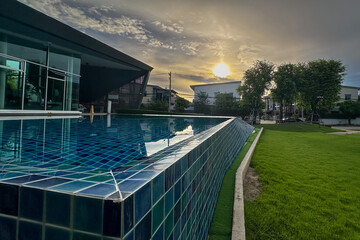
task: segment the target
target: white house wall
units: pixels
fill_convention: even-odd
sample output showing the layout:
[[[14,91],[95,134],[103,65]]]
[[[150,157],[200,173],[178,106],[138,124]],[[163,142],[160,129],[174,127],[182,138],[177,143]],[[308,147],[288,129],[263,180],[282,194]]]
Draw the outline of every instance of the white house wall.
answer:
[[[240,100],[240,97],[236,90],[241,83],[236,82],[238,83],[217,84],[211,85],[197,86],[193,86],[194,94],[194,98],[196,101],[198,96],[197,96],[200,92],[204,92],[208,94],[208,99],[210,104],[213,105],[215,104],[215,98],[216,93],[232,93],[234,97],[238,100]]]

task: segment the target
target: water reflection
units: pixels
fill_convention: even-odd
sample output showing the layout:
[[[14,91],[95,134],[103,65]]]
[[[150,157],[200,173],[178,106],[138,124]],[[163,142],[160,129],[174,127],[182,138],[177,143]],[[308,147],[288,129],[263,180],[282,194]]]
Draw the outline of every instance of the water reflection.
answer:
[[[22,120],[0,120],[0,166],[9,163],[18,163],[29,166],[57,166],[61,165],[84,166],[90,166],[95,168],[114,169],[124,166],[131,166],[168,147],[184,140],[224,121],[226,119],[192,118],[142,117],[136,116],[118,116],[96,116],[92,119],[88,117],[79,118]]]

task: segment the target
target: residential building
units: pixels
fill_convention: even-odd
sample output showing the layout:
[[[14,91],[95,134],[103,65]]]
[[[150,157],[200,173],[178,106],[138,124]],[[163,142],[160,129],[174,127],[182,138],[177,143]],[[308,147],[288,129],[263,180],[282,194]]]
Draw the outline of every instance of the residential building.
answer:
[[[233,82],[216,83],[210,84],[192,85],[190,86],[191,88],[194,92],[194,100],[197,100],[198,96],[199,93],[203,92],[207,94],[208,96],[209,104],[211,105],[215,105],[215,102],[217,94],[222,93],[229,93],[233,95],[236,99],[236,100],[240,100],[240,97],[237,91],[236,91],[239,86],[241,85],[241,81],[231,81]]]
[[[108,100],[116,101],[113,91],[118,91],[118,107],[131,108],[139,108],[149,76],[151,67],[97,40],[17,1],[9,0],[2,0],[0,10],[0,114],[78,114],[79,103],[86,105],[94,104],[99,110],[106,109]]]
[[[360,87],[349,86],[345,86],[343,85],[339,94],[340,99],[339,102],[342,102],[348,100],[356,101],[358,100]]]
[[[169,99],[169,89],[165,89],[159,86],[155,85],[147,85],[145,90],[143,98],[141,103],[144,105],[146,105],[150,103],[154,98],[156,100],[167,101],[168,103]],[[173,110],[175,105],[175,101],[177,97],[177,93],[175,90],[171,90],[171,98],[170,109]]]

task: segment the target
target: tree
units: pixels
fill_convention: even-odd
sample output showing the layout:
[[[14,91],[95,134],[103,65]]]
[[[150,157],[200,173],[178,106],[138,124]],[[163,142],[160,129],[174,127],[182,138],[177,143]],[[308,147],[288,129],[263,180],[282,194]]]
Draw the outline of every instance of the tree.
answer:
[[[201,92],[197,94],[197,98],[198,99],[194,100],[194,111],[200,113],[209,114],[210,112],[210,107],[208,98],[208,94],[205,92]]]
[[[221,115],[238,116],[239,114],[239,106],[235,98],[231,93],[220,93],[216,95],[215,106],[216,113],[217,115]]]
[[[284,105],[286,106],[290,105],[295,102],[297,94],[297,83],[299,78],[298,69],[297,65],[291,64],[284,64],[279,66],[277,70],[274,74],[274,81],[276,85],[276,88],[272,90],[272,96],[276,102],[280,103],[280,119],[283,119],[283,109]]]
[[[261,111],[264,104],[262,97],[266,89],[269,89],[271,82],[273,78],[274,66],[272,63],[264,61],[256,61],[252,67],[245,71],[244,76],[244,85],[239,86],[237,90],[242,97],[246,104],[250,106],[253,113],[253,120],[255,124],[259,112]]]
[[[163,111],[167,111],[168,109],[168,103],[167,101],[157,100],[153,98],[150,103],[149,103],[147,107],[148,107],[148,109],[152,110]]]
[[[338,95],[341,89],[341,84],[343,80],[345,73],[345,67],[340,61],[332,60],[325,60],[321,59],[316,61],[311,61],[306,65],[304,67],[302,73],[302,78],[300,82],[301,86],[300,91],[300,100],[306,107],[310,109],[311,113],[311,123],[313,122],[314,116],[318,114],[320,110],[329,110],[335,106],[335,104],[339,99]]]
[[[240,101],[238,102],[239,108],[239,115],[243,120],[251,114],[252,110],[251,111],[251,106],[247,103],[244,101]]]
[[[184,112],[186,108],[188,108],[190,106],[190,102],[187,100],[183,98],[178,96],[175,101],[175,110],[178,112]]]
[[[355,102],[355,101],[348,100],[338,104],[340,107],[340,111],[342,112],[344,116],[348,118],[348,124],[351,125],[351,119],[353,119],[360,116],[360,103],[359,101]]]

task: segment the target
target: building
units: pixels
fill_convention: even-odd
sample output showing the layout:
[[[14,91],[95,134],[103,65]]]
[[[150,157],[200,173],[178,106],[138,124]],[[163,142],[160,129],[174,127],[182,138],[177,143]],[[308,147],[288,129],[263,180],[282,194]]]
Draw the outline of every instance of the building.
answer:
[[[339,102],[342,102],[348,100],[357,101],[359,97],[359,93],[360,87],[346,86],[343,85],[339,94],[340,99]]]
[[[146,105],[150,103],[154,98],[154,100],[167,101],[168,103],[169,99],[169,89],[165,89],[159,86],[155,85],[147,85],[145,90],[141,104]],[[171,101],[170,106],[171,110],[173,110],[175,105],[175,101],[177,97],[177,93],[175,90],[171,90]]]
[[[211,105],[215,105],[215,103],[216,95],[220,93],[230,93],[237,99],[235,100],[240,100],[240,97],[236,90],[241,84],[241,81],[234,81],[232,82],[217,83],[211,84],[192,85],[190,86],[194,93],[194,100],[197,100],[198,96],[199,93],[203,92],[207,94],[208,96],[209,104]]]
[[[104,110],[108,100],[114,101],[112,91],[119,91],[117,107],[132,108],[139,108],[143,93],[151,71],[151,67],[109,46],[58,21],[17,1],[9,0],[2,0],[0,11],[0,114],[71,114],[78,113],[79,102],[85,105],[95,104]]]
[[[266,119],[275,120],[279,118],[280,112],[280,104],[274,101],[275,100],[271,97],[271,93],[269,92],[266,96],[262,97],[265,102],[264,117]],[[359,97],[359,93],[360,87],[348,86],[346,86],[342,85],[339,94],[339,99],[338,103],[348,100],[357,101]],[[283,106],[285,107],[283,108],[287,108],[286,111],[289,115],[290,114],[298,113],[300,116],[301,109],[299,109],[295,103],[291,105],[293,106]],[[338,112],[340,111],[338,106],[336,106],[330,111],[333,112]],[[285,113],[285,109],[284,109],[284,113]]]

